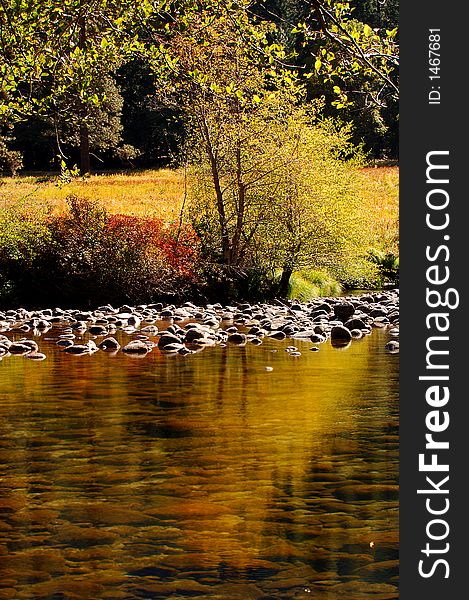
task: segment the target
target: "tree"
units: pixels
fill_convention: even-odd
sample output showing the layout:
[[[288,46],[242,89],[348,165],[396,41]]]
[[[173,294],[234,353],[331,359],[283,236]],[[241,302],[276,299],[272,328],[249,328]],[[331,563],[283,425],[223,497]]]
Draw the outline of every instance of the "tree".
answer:
[[[353,18],[353,8],[349,2],[338,2],[334,0],[306,0],[306,4],[310,7],[310,13],[304,21],[298,24],[297,31],[305,34],[305,39],[311,42],[319,42],[316,46],[314,69],[327,80],[336,81],[335,91],[338,97],[335,103],[339,108],[348,104],[349,100],[341,84],[353,80],[358,73],[375,78],[381,83],[378,90],[370,90],[369,97],[371,101],[380,106],[385,106],[386,97],[398,98],[399,88],[396,80],[398,63],[397,27],[385,31],[371,27]]]
[[[325,269],[342,279],[346,276],[356,277],[357,273],[366,271],[366,255],[370,242],[370,228],[363,207],[357,170],[362,164],[362,156],[350,143],[350,126],[339,127],[331,120],[318,119],[298,108],[286,124],[282,146],[277,151],[283,158],[283,167],[275,174],[279,183],[274,194],[270,199],[270,220],[262,230],[258,243],[258,251],[265,256],[260,260],[268,263],[273,270],[281,268],[282,274],[279,285],[279,293],[286,296],[289,280],[294,270],[311,269]]]
[[[138,50],[135,31],[148,13],[158,10],[165,3],[160,3],[157,7],[148,2],[93,0],[45,0],[38,2],[27,0],[0,0],[0,92],[0,116],[11,122],[32,114],[53,118],[58,122],[66,120],[79,129],[82,173],[89,171],[89,130],[93,115],[93,108],[102,104],[106,97],[109,77],[129,54]]]
[[[182,108],[178,106],[171,106],[161,100],[155,92],[155,81],[157,74],[153,73],[144,57],[137,57],[122,65],[117,74],[117,83],[124,101],[121,120],[123,128],[122,136],[124,143],[133,146],[138,152],[139,163],[148,166],[161,166],[174,165],[179,158],[184,135],[184,125],[182,117]]]
[[[353,139],[358,143],[362,139],[374,156],[387,155],[397,155],[398,75],[398,44],[397,40],[398,8],[397,1],[366,0],[358,2],[340,2],[333,0],[260,0],[254,7],[257,12],[273,20],[278,28],[277,38],[297,53],[294,61],[298,68],[308,79],[308,97],[326,96],[325,112],[354,123]]]
[[[15,175],[22,165],[22,156],[20,152],[11,148],[11,144],[13,140],[10,132],[7,127],[2,127],[0,121],[0,173],[5,172]]]
[[[108,75],[103,75],[100,85],[103,92],[103,100],[98,104],[91,104],[86,107],[87,121],[87,130],[86,157],[82,156],[81,164],[88,168],[85,172],[89,171],[89,155],[93,152],[117,149],[122,139],[122,125],[121,120],[123,104],[123,99],[113,79]],[[70,117],[64,118],[63,113],[60,109],[60,101],[57,99],[58,114],[55,118],[55,127],[59,138],[63,144],[69,147],[80,148],[83,153],[83,126],[80,118],[74,118],[74,115],[79,115],[82,109],[80,100],[77,98],[77,106]]]
[[[217,11],[213,11],[213,6],[192,12],[182,28],[173,27],[168,37],[158,43],[154,63],[156,69],[163,69],[162,88],[158,91],[170,101],[185,108],[187,125],[190,132],[190,159],[197,167],[198,191],[202,198],[213,198],[221,263],[230,268],[242,267],[245,263],[249,244],[267,207],[263,202],[266,196],[259,192],[274,165],[263,154],[262,139],[278,136],[280,124],[284,121],[296,100],[295,73],[284,68],[285,51],[281,45],[269,42],[268,35],[273,29],[268,23],[251,21],[248,11],[249,2],[241,2],[235,5],[216,3]]]

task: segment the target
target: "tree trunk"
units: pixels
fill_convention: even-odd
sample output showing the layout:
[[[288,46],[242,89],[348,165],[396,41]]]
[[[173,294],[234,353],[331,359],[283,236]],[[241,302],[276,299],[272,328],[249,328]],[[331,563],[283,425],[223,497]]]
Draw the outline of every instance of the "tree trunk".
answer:
[[[246,187],[243,181],[242,174],[241,149],[239,144],[236,153],[237,175],[238,200],[237,213],[236,226],[233,239],[231,251],[232,255],[231,260],[233,264],[237,263],[239,257],[241,236],[243,231],[246,199]]]
[[[285,265],[283,269],[281,277],[278,288],[278,293],[281,298],[287,297],[288,293],[288,289],[290,278],[293,272],[292,267]]]
[[[222,246],[223,260],[224,265],[231,265],[231,251],[223,194],[221,186],[218,164],[212,145],[210,133],[207,123],[204,117],[201,118],[203,134],[205,139],[206,150],[210,163],[213,183],[214,185],[217,202],[217,209],[219,220]]]
[[[90,157],[89,134],[88,126],[83,120],[87,111],[86,106],[82,103],[80,114],[81,121],[79,134],[80,140],[80,173],[84,175],[90,172]],[[79,25],[80,29],[79,34],[79,48],[83,50],[85,48],[87,36],[86,29],[86,22],[84,16],[79,16]]]
[[[83,175],[90,173],[90,154],[89,137],[89,133],[88,126],[83,122],[80,126],[80,173]]]

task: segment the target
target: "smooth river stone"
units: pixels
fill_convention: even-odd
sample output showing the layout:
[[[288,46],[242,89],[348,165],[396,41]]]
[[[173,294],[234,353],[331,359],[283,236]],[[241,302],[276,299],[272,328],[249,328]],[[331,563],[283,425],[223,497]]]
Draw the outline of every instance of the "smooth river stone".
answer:
[[[41,600],[55,596],[69,600],[87,600],[100,598],[104,589],[102,585],[89,580],[93,576],[73,575],[75,576],[66,575],[49,581],[29,586],[27,590],[19,592],[16,600],[31,600],[31,598]]]
[[[370,583],[362,581],[349,581],[351,582],[341,583],[333,586],[330,590],[331,597],[335,599],[358,600],[365,600],[369,598],[373,600],[393,600],[398,598],[399,596],[397,587],[386,583]]]
[[[32,567],[39,572],[46,572],[52,574],[62,574],[67,568],[64,558],[59,550],[53,550],[44,548],[38,549],[27,549],[17,552],[6,557],[2,557],[1,562],[2,571],[9,569],[13,571],[15,579],[28,568]]]
[[[212,588],[210,587],[188,579],[181,579],[183,578],[170,582],[153,582],[137,583],[128,586],[128,590],[137,592],[135,596],[129,596],[134,598],[147,597],[161,598],[170,597],[174,597],[173,594],[179,594],[185,597],[199,594],[210,595]],[[140,595],[143,593],[147,595],[144,596]],[[148,594],[153,594],[153,596],[149,596]]]
[[[60,513],[58,511],[51,509],[33,509],[28,510],[28,509],[20,511],[14,515],[11,516],[9,520],[15,522],[19,523],[38,524],[45,525],[49,524],[52,520],[57,519]]]
[[[157,523],[157,520],[146,514],[140,511],[132,510],[114,506],[108,503],[99,504],[85,503],[81,505],[68,506],[63,510],[62,517],[74,522],[108,525],[124,525],[146,523]]]
[[[335,497],[346,499],[356,498],[360,500],[394,499],[398,500],[399,491],[399,487],[396,485],[361,484],[357,485],[347,485],[340,488],[335,491]]]
[[[60,543],[68,546],[81,547],[87,548],[86,547],[98,545],[110,545],[118,539],[117,535],[107,531],[98,528],[85,526],[82,527],[73,525],[63,525],[58,529],[58,534],[54,536],[54,539]]]

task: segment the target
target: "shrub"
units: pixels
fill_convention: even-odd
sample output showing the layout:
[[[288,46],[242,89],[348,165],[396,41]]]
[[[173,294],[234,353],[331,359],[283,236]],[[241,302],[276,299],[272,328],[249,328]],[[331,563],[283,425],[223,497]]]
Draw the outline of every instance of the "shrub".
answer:
[[[372,264],[376,265],[379,273],[379,283],[382,285],[389,283],[397,284],[399,280],[399,257],[392,252],[385,252],[374,249],[370,249],[368,253],[368,259]]]
[[[12,175],[16,175],[17,171],[21,169],[23,165],[22,156],[21,152],[9,148],[8,144],[11,140],[10,138],[2,136],[0,132],[0,173],[7,173]]]
[[[1,273],[7,273],[0,282],[0,293],[4,303],[13,300],[33,304],[64,302],[68,305],[92,305],[102,302],[145,302],[168,296],[180,298],[191,289],[196,280],[196,265],[199,253],[199,241],[191,226],[166,225],[161,219],[109,214],[96,202],[71,196],[68,200],[68,213],[58,216],[48,216],[40,222],[40,232],[30,219],[22,217],[10,224],[3,218],[0,233],[7,231],[9,243],[3,244],[0,259]],[[15,294],[10,290],[13,283]],[[31,230],[30,236],[24,234]]]
[[[304,302],[319,296],[335,296],[341,293],[342,289],[340,283],[325,271],[305,270],[307,271],[297,271],[293,273],[290,279],[288,293],[288,297]]]
[[[18,303],[35,287],[34,271],[39,259],[47,250],[50,244],[51,237],[47,225],[48,209],[40,204],[31,215],[25,214],[21,201],[8,208],[0,211],[0,304],[4,305]]]

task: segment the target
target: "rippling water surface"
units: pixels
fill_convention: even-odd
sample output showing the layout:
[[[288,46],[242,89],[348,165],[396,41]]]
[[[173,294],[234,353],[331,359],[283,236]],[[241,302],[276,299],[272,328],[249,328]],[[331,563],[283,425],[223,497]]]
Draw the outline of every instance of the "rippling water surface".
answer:
[[[390,600],[398,597],[398,356],[385,353],[386,332],[375,329],[372,334],[342,350],[323,343],[319,352],[310,352],[311,343],[296,343],[303,355],[293,358],[284,349],[292,342],[265,341],[261,347],[212,347],[189,357],[163,355],[156,349],[144,358],[102,352],[80,357],[61,353],[52,339],[37,340],[48,360],[38,363],[14,355],[0,361],[0,599],[73,599],[206,598],[232,600],[301,598],[363,600]],[[42,338],[53,338],[60,331],[51,329]]]

